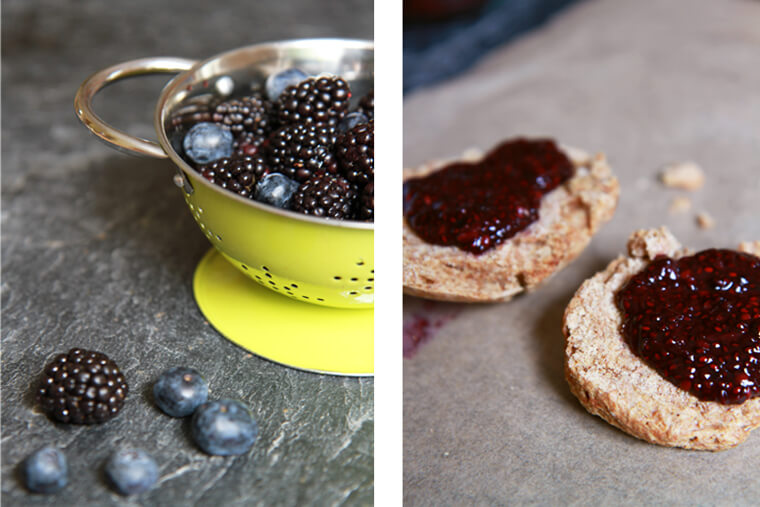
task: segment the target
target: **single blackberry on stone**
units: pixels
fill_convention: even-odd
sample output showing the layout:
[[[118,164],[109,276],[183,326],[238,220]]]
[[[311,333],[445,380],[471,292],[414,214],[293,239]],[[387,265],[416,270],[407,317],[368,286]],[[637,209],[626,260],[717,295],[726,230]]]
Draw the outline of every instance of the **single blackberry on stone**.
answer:
[[[374,120],[374,91],[372,88],[368,93],[361,98],[358,105],[358,110],[364,113],[370,120]]]
[[[353,214],[353,210],[357,197],[357,191],[354,185],[340,176],[320,172],[310,178],[300,186],[293,196],[292,201],[292,209],[304,214],[337,219],[350,219]]]
[[[279,172],[299,182],[304,182],[315,173],[320,171],[334,174],[337,170],[337,163],[332,151],[336,138],[334,129],[323,126],[297,124],[283,127],[276,131],[269,137],[267,149],[270,166],[273,172]]]
[[[59,354],[45,367],[44,374],[37,391],[37,399],[44,410],[55,420],[66,423],[85,424],[102,423],[114,417],[120,410],[128,393],[128,386],[117,365],[103,353],[73,347],[67,354]]]
[[[339,171],[346,179],[358,185],[363,186],[374,180],[374,121],[357,125],[340,136],[336,141],[335,150]]]
[[[269,108],[265,99],[258,95],[252,95],[244,97],[225,101],[216,106],[212,115],[213,121],[226,127],[237,137],[244,132],[249,132],[263,138],[268,134],[271,129]]]
[[[369,182],[363,189],[360,195],[358,204],[357,219],[363,221],[373,222],[374,218],[374,182]]]
[[[300,124],[308,124],[336,126],[347,111],[351,94],[349,86],[342,78],[334,76],[325,76],[316,78],[309,78],[296,85],[289,86],[282,92],[277,102],[278,120],[281,125]]]
[[[252,198],[253,189],[257,181],[270,172],[264,158],[260,156],[245,156],[241,157],[228,157],[220,159],[199,168],[201,175],[214,184],[238,194],[243,197]]]

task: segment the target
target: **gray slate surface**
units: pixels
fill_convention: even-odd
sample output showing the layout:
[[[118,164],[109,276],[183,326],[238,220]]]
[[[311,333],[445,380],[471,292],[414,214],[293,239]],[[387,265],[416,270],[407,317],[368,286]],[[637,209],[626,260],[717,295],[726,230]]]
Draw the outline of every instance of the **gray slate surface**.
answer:
[[[540,30],[489,55],[465,76],[405,98],[404,112],[405,164],[414,165],[431,158],[452,157],[472,145],[487,149],[502,139],[517,135],[554,137],[566,144],[606,154],[621,183],[621,198],[616,214],[575,262],[534,292],[500,305],[435,305],[432,310],[411,297],[405,300],[405,320],[432,312],[456,314],[412,358],[404,360],[404,500],[409,505],[757,505],[760,494],[757,467],[760,462],[760,429],[737,448],[719,453],[691,452],[654,446],[635,439],[586,412],[569,391],[563,375],[564,340],[560,329],[564,308],[579,285],[624,250],[627,237],[634,229],[667,225],[684,244],[694,248],[735,247],[739,241],[760,240],[760,2],[744,0],[713,2],[707,0],[605,1],[594,0],[577,3]],[[706,186],[695,193],[665,189],[657,180],[665,163],[687,160],[697,161],[706,171]],[[688,195],[694,205],[690,213],[672,214],[667,211],[674,196]],[[704,210],[716,218],[716,229],[698,229],[694,216]]]
[[[98,69],[133,58],[167,55],[202,59],[228,49],[266,40],[328,36],[373,38],[372,0],[333,2],[165,1],[104,2],[93,0],[8,0],[2,8],[2,505],[366,505],[373,501],[373,379],[340,378],[297,372],[254,357],[224,339],[204,321],[193,300],[191,283],[194,267],[210,246],[196,226],[172,180],[171,163],[128,157],[103,146],[80,125],[73,114],[73,96],[82,79]],[[132,390],[122,414],[107,424],[90,427],[55,425],[34,408],[30,385],[51,355],[74,346],[97,349],[113,357],[125,372]],[[175,365],[191,365],[206,375],[213,397],[236,397],[250,405],[260,424],[260,439],[248,454],[235,458],[207,457],[190,442],[187,421],[168,418],[151,404],[150,385],[161,371]],[[105,119],[130,132],[152,138],[152,108],[167,77],[159,76],[114,85],[96,101],[96,109]],[[104,460],[118,445],[141,445],[153,454],[160,466],[160,484],[151,492],[127,500],[106,488],[101,471]],[[18,481],[16,466],[33,449],[51,442],[62,446],[68,455],[72,479],[66,490],[54,496],[29,495]]]

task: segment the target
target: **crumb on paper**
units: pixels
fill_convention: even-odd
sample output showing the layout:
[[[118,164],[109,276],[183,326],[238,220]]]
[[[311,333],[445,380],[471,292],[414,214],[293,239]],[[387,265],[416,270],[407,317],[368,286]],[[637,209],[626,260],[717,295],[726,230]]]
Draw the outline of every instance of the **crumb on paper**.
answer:
[[[689,198],[682,196],[678,196],[673,199],[670,206],[669,211],[672,213],[680,213],[688,211],[691,209],[691,202]]]
[[[671,164],[664,168],[661,177],[663,184],[669,187],[693,191],[702,187],[704,183],[704,172],[695,162],[680,162]]]
[[[756,241],[741,242],[739,245],[739,250],[746,253],[750,253],[756,255],[760,255],[760,240]]]
[[[715,221],[713,217],[709,214],[705,212],[702,212],[697,215],[697,222],[700,228],[705,229],[712,229],[715,225]]]
[[[160,319],[162,318],[167,314],[164,312],[159,312],[154,315],[155,320],[156,319]]]

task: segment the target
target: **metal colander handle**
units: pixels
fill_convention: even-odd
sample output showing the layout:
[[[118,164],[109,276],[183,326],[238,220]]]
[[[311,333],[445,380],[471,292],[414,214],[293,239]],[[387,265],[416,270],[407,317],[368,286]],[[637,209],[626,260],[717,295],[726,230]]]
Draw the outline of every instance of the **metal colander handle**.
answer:
[[[128,153],[160,158],[168,157],[161,145],[153,141],[133,136],[111,126],[94,113],[92,106],[92,100],[97,93],[110,84],[120,80],[141,75],[161,73],[177,73],[189,70],[196,62],[192,60],[170,57],[152,57],[124,62],[99,71],[93,74],[85,80],[77,91],[74,102],[75,111],[79,119],[91,132],[111,146]]]

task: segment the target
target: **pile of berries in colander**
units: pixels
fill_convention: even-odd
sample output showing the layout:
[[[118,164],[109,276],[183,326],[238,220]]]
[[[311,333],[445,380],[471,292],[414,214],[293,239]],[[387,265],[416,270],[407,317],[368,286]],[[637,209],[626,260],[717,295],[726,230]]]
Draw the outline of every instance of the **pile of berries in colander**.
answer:
[[[221,99],[204,110],[172,117],[172,126],[181,137],[181,156],[209,181],[241,196],[276,207],[315,216],[333,219],[372,222],[374,218],[374,90],[361,97],[354,109],[350,111],[351,88],[341,77],[329,75],[309,76],[297,69],[288,69],[268,77],[263,90],[239,97]]]

